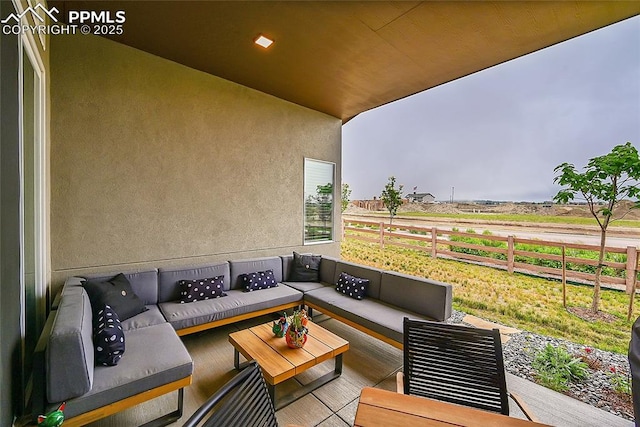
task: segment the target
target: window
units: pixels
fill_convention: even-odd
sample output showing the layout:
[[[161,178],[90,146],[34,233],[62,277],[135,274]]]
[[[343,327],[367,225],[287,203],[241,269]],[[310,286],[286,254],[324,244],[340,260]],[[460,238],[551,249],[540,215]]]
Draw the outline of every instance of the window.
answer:
[[[335,165],[334,163],[310,159],[305,158],[304,171],[304,243],[307,244],[319,242],[333,241],[334,183],[334,177]]]

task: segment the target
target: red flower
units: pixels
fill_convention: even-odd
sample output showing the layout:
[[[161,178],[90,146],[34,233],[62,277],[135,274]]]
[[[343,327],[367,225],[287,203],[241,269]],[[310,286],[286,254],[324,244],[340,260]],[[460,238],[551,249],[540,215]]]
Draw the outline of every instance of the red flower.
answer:
[[[610,367],[610,372],[614,373],[615,375],[616,371],[616,368],[613,366]]]
[[[590,354],[593,350],[590,348],[588,347],[584,349],[587,354]]]

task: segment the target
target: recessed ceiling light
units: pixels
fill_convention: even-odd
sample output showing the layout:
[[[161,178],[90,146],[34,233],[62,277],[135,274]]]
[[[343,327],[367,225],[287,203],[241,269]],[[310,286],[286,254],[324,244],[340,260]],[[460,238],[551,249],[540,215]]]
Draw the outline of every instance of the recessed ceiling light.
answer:
[[[256,44],[264,48],[268,48],[273,42],[274,41],[262,35],[259,35],[254,41]]]

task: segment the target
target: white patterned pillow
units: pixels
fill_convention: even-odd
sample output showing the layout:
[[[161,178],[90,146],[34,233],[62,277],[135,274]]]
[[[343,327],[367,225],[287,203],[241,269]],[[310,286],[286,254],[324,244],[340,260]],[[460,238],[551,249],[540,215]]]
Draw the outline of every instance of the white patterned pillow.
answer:
[[[106,366],[116,366],[125,352],[125,343],[124,334],[117,313],[108,305],[104,305],[102,309],[98,310],[94,322],[94,337],[95,357],[96,363]]]
[[[224,276],[222,275],[211,278],[188,280],[181,280],[178,282],[181,289],[181,303],[186,303],[205,300],[227,296],[227,295],[223,290]]]
[[[336,290],[357,300],[362,300],[366,295],[367,288],[369,284],[369,280],[356,277],[350,275],[346,273],[342,272],[336,284]]]

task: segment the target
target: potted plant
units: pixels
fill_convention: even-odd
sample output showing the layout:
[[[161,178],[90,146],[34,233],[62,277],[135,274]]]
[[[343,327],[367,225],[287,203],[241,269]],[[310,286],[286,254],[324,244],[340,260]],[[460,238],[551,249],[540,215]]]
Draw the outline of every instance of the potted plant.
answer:
[[[308,320],[306,310],[303,309],[294,311],[292,315],[288,319],[289,326],[285,334],[285,338],[288,346],[291,348],[302,348],[307,340],[308,327],[307,329]]]

